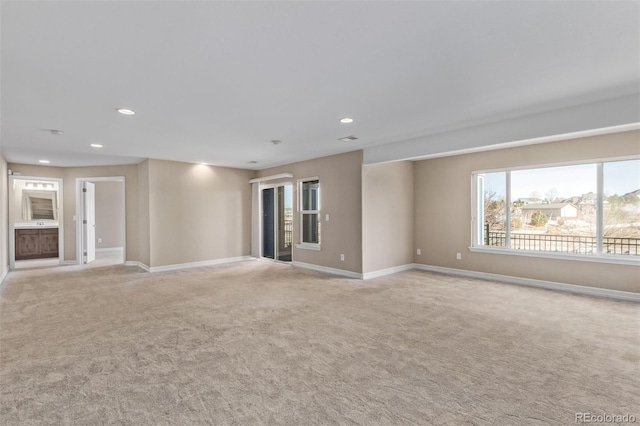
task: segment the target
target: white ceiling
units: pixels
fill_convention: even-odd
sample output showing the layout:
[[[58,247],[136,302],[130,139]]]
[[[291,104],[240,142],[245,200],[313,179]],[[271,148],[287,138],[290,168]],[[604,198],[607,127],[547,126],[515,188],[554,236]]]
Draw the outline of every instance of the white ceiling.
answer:
[[[53,165],[66,166],[133,163],[145,157],[258,169],[294,161],[387,144],[502,119],[638,93],[640,89],[640,2],[120,2],[4,2],[1,6],[1,142],[4,155],[9,162],[34,163],[45,157]],[[138,114],[128,117],[114,111],[119,107],[133,108]],[[336,139],[352,134],[360,138],[354,142],[341,142]],[[352,125],[340,124],[338,120],[346,115],[356,119]],[[47,129],[63,129],[64,135],[52,135]],[[105,145],[100,151],[89,147],[91,142]],[[272,146],[271,139],[282,139],[283,144]]]

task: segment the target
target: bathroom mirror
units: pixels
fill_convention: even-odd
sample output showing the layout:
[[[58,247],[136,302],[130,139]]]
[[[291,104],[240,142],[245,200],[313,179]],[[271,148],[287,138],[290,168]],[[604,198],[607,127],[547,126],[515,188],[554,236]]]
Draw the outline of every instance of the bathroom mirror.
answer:
[[[23,190],[22,199],[22,219],[27,221],[46,220],[58,220],[57,213],[57,191],[31,191]]]

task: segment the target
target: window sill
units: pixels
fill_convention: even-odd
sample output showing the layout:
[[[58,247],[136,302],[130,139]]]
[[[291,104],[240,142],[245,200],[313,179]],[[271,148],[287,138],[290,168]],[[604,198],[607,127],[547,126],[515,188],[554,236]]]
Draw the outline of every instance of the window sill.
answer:
[[[564,253],[533,251],[517,250],[493,247],[481,247],[480,246],[467,248],[472,252],[519,256],[545,258],[549,259],[564,260],[582,261],[604,263],[612,264],[633,265],[640,266],[640,257],[636,256],[593,255],[587,255]]]
[[[302,244],[295,244],[295,248],[300,249],[308,250],[319,251],[321,250],[321,248],[320,244],[304,243],[300,243]]]

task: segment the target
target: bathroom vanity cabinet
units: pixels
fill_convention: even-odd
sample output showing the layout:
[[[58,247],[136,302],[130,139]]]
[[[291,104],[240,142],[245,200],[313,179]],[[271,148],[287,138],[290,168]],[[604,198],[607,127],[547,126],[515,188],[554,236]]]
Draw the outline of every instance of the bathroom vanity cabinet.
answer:
[[[54,258],[59,256],[58,249],[58,228],[44,228],[32,229],[15,229],[15,259],[19,260],[49,258]]]

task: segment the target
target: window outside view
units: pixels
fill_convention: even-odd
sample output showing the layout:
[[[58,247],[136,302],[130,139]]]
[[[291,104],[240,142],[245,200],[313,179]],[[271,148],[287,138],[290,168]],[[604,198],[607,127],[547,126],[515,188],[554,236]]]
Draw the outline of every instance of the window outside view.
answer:
[[[482,226],[477,245],[503,247],[518,250],[584,254],[640,255],[640,159],[602,163],[602,249],[598,251],[598,163],[477,174],[478,189],[483,199],[478,205],[483,211],[477,213]],[[510,190],[510,204],[507,212],[507,196]],[[511,183],[507,187],[508,176]]]
[[[302,182],[301,189],[301,237],[302,243],[316,244],[320,244],[320,225],[319,202],[319,180],[308,181]]]

